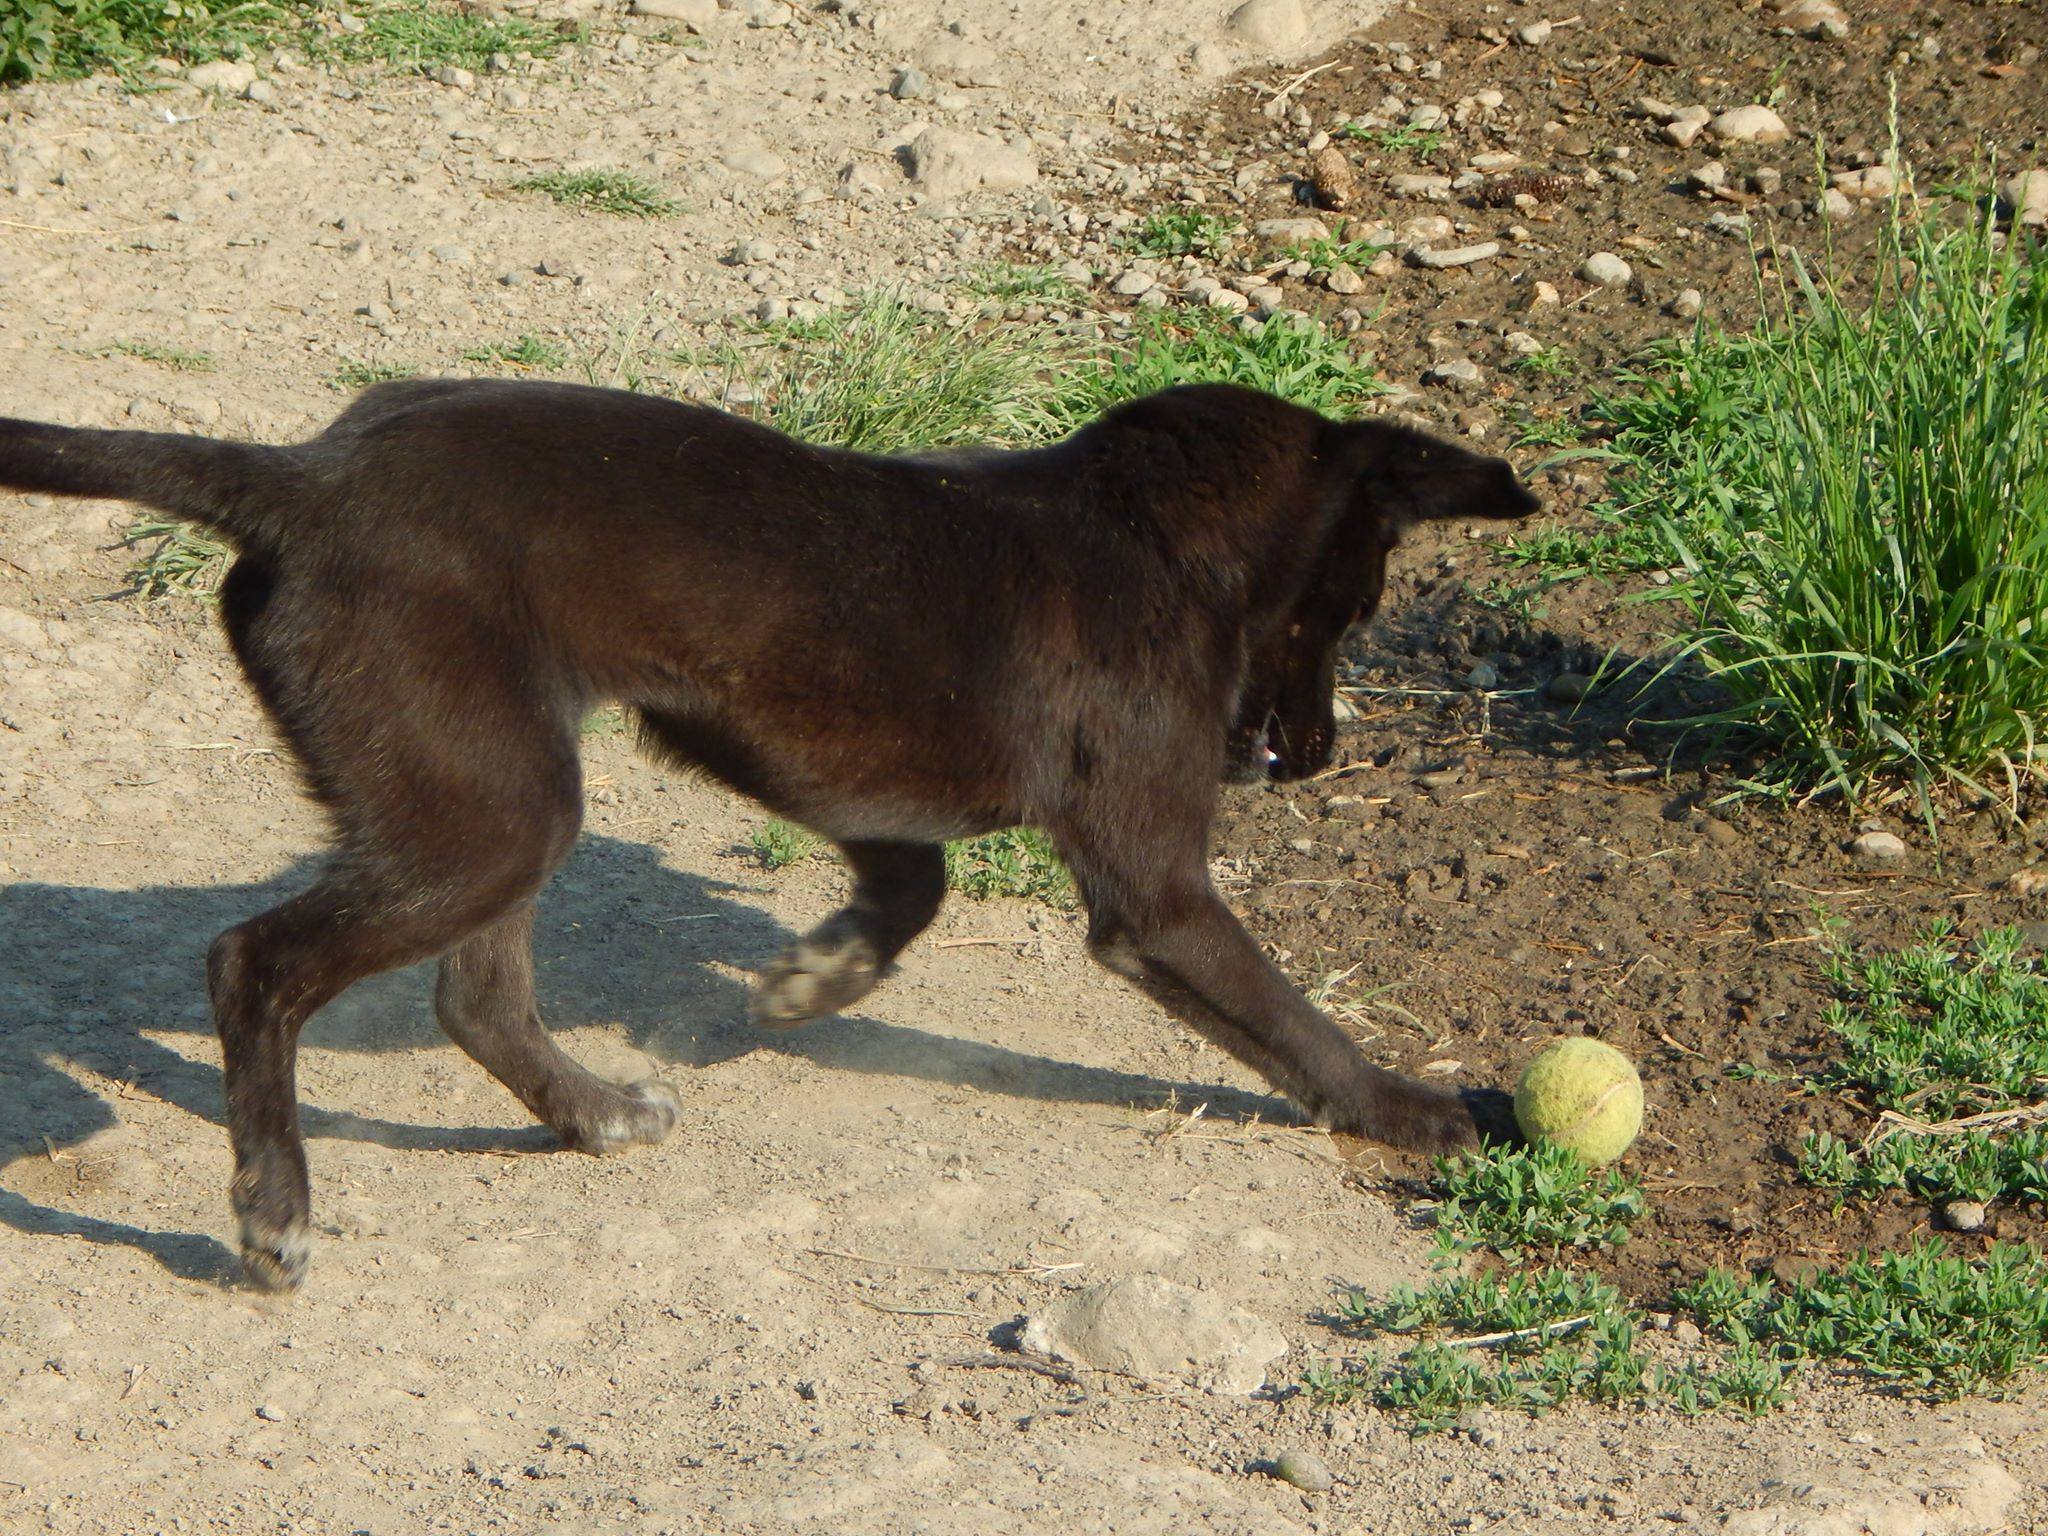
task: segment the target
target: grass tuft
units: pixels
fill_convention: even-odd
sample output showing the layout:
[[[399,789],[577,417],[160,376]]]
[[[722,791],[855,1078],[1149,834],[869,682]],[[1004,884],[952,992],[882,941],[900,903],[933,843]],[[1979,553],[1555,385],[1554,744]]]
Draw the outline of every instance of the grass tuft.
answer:
[[[1834,1064],[1814,1079],[1814,1086],[1853,1094],[1883,1114],[1875,1135],[1859,1147],[1827,1135],[1809,1135],[1802,1149],[1800,1172],[1810,1183],[1864,1196],[1898,1189],[1930,1200],[2003,1198],[2048,1201],[2048,981],[2039,962],[2023,957],[2024,937],[2013,929],[1984,932],[1970,956],[1955,944],[1953,925],[1941,921],[1921,943],[1896,953],[1831,956],[1824,969],[1839,994],[1822,1018],[1839,1043]]]
[[[1903,1252],[1855,1258],[1836,1271],[1824,1271],[1789,1285],[1714,1270],[1676,1298],[1707,1330],[1734,1343],[1754,1345],[1790,1358],[1845,1362],[1872,1377],[1940,1399],[2001,1390],[2022,1372],[2048,1364],[2048,1259],[2030,1246],[1994,1242],[1980,1259],[1950,1255],[1941,1239],[1928,1239]]]
[[[1415,1434],[1449,1430],[1479,1406],[1539,1414],[1573,1399],[1607,1403],[1643,1399],[1664,1401],[1684,1412],[1730,1411],[1756,1415],[1782,1403],[1794,1365],[1751,1344],[1737,1344],[1718,1359],[1673,1365],[1654,1362],[1642,1347],[1647,1322],[1608,1281],[1580,1272],[1548,1268],[1516,1273],[1442,1277],[1421,1290],[1403,1287],[1381,1303],[1355,1291],[1340,1298],[1337,1327],[1369,1338],[1413,1340],[1391,1363],[1374,1357],[1341,1365],[1319,1363],[1308,1370],[1304,1383],[1314,1400],[1327,1404],[1364,1402],[1401,1416]]]
[[[103,349],[98,356],[120,355],[161,366],[176,372],[201,373],[214,371],[216,364],[211,355],[200,351],[189,351],[142,341],[120,340]]]
[[[879,295],[810,321],[766,327],[754,348],[723,347],[695,359],[747,379],[759,401],[752,411],[758,420],[806,440],[876,452],[900,452],[984,444],[1024,446],[1060,436],[1078,387],[1062,366],[1068,354],[1048,333],[1020,327],[967,328],[945,325],[893,296]]]
[[[767,870],[778,870],[822,852],[825,841],[808,830],[780,818],[772,819],[755,829],[750,840],[752,849]]]
[[[1006,897],[1037,900],[1051,907],[1069,907],[1075,903],[1076,895],[1070,873],[1058,857],[1048,836],[1037,828],[1015,828],[946,844],[945,853],[947,887],[974,898]]]
[[[1103,359],[1070,401],[1075,426],[1120,402],[1175,385],[1210,382],[1230,383],[1268,391],[1337,418],[1356,416],[1370,399],[1386,390],[1368,360],[1340,336],[1314,321],[1277,318],[1255,329],[1246,329],[1207,308],[1185,312],[1147,311],[1136,317],[1129,342]]]
[[[1496,1148],[1437,1161],[1436,1187],[1441,1201],[1435,1209],[1439,1244],[1454,1252],[1484,1247],[1513,1258],[1526,1251],[1619,1246],[1648,1207],[1637,1179],[1617,1169],[1590,1169],[1573,1151],[1541,1143],[1528,1148]]]
[[[335,30],[318,32],[309,43],[309,53],[316,61],[347,64],[378,63],[425,71],[446,65],[478,71],[486,68],[493,54],[549,58],[570,42],[582,39],[583,31],[521,16],[484,12],[459,3],[422,3],[418,0],[392,0],[367,7],[350,7],[363,25],[360,31]]]
[[[325,379],[328,388],[341,392],[360,390],[378,383],[406,379],[417,376],[421,371],[419,365],[404,363],[369,363],[350,361]]]
[[[541,192],[562,206],[597,211],[617,216],[650,219],[665,218],[680,212],[682,206],[649,180],[630,172],[614,169],[592,169],[580,171],[552,171],[524,178],[513,184],[514,190]]]
[[[1198,207],[1181,207],[1154,212],[1124,237],[1122,243],[1125,249],[1137,255],[1159,258],[1169,258],[1191,255],[1212,259],[1222,256],[1234,238],[1239,227],[1236,221]]]
[[[559,370],[568,366],[570,356],[568,348],[560,343],[546,340],[528,331],[511,342],[487,343],[461,353],[463,361],[523,370]]]
[[[1726,707],[1688,723],[1745,733],[1769,751],[1760,784],[1859,799],[1908,780],[1931,821],[1935,786],[2048,777],[2048,391],[2048,245],[1999,238],[1986,219],[1946,231],[1895,206],[1879,240],[1865,307],[1853,307],[1844,282],[1791,256],[1754,335],[1706,335],[1658,355],[1635,379],[1637,394],[1601,403],[1620,470],[1616,492],[1688,576],[1670,590],[1690,614],[1678,660],[1695,660],[1727,691]]]
[[[148,548],[127,574],[137,595],[153,598],[176,595],[191,598],[212,598],[235,554],[233,546],[202,526],[152,511],[134,519],[121,534],[120,543],[130,549]]]

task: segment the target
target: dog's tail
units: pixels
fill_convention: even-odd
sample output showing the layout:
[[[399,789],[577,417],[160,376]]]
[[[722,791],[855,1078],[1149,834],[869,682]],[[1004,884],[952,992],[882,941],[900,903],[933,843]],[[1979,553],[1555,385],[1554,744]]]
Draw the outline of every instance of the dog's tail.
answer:
[[[0,416],[0,488],[139,502],[215,528],[245,547],[267,545],[273,522],[303,483],[303,470],[296,449],[236,443],[188,435],[72,428]]]

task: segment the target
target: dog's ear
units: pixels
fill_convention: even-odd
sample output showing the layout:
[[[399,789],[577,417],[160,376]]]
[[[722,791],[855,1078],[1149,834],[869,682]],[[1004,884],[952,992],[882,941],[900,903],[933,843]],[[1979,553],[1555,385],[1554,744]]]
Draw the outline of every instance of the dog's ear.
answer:
[[[1354,494],[1369,498],[1401,522],[1465,518],[1513,521],[1538,510],[1540,503],[1505,459],[1475,453],[1458,445],[1387,421],[1364,421],[1345,425],[1347,455],[1355,469]]]

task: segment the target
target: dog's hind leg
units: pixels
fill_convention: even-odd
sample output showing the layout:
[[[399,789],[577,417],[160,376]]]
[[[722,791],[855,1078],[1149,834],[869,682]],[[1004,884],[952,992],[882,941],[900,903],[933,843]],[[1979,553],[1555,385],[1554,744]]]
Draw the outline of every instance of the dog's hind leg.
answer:
[[[791,1027],[836,1012],[870,991],[894,957],[931,922],[942,902],[945,885],[943,850],[937,844],[855,840],[841,846],[855,877],[850,902],[782,953],[765,969],[751,997],[750,1013],[757,1025]]]
[[[360,979],[439,955],[508,910],[527,903],[555,861],[548,826],[561,827],[563,818],[538,815],[528,836],[506,838],[495,817],[468,818],[441,807],[437,819],[467,851],[439,845],[346,846],[328,873],[311,890],[221,934],[208,953],[207,973],[216,1029],[222,1044],[229,1131],[236,1164],[231,1193],[240,1224],[245,1273],[261,1289],[282,1290],[298,1286],[307,1263],[310,1192],[294,1082],[300,1029],[316,1011]],[[572,802],[565,819],[572,836],[578,809]],[[485,853],[477,842],[496,833],[500,840]]]
[[[535,1001],[531,943],[533,904],[529,901],[468,939],[441,959],[434,1002],[440,1023],[451,1039],[487,1070],[572,1149],[596,1155],[662,1139],[675,1127],[681,1104],[673,1087],[655,1078],[622,1088],[587,1071],[558,1048],[541,1022]]]

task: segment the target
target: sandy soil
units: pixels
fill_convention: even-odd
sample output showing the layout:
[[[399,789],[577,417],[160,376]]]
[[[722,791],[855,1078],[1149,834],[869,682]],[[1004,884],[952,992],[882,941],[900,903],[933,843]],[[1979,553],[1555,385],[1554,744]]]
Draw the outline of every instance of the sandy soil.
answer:
[[[765,873],[746,850],[754,809],[635,759],[622,735],[588,739],[589,820],[580,852],[545,895],[538,936],[543,1008],[569,1048],[595,1069],[682,1085],[692,1114],[668,1145],[602,1163],[557,1150],[435,1030],[418,973],[367,984],[324,1013],[307,1032],[301,1082],[321,1233],[307,1291],[271,1302],[237,1288],[228,1238],[216,1049],[206,1024],[199,956],[214,932],[304,883],[321,835],[201,606],[123,599],[125,510],[0,497],[0,1531],[556,1532],[1824,1532],[2048,1529],[2048,1440],[2039,1390],[2013,1401],[1935,1409],[1817,1383],[1790,1412],[1756,1425],[1656,1412],[1484,1420],[1470,1435],[1416,1441],[1370,1410],[1321,1411],[1287,1389],[1308,1359],[1345,1349],[1318,1319],[1339,1283],[1381,1288],[1425,1273],[1425,1239],[1326,1137],[1290,1127],[1284,1106],[1097,969],[1071,915],[1012,903],[953,903],[899,974],[852,1016],[765,1039],[746,1026],[746,974],[835,902],[839,880],[821,861]],[[1212,88],[1185,58],[1227,8],[1190,0],[1013,9],[945,32],[955,14],[890,4],[873,28],[827,13],[771,28],[721,24],[687,47],[679,27],[600,16],[595,47],[474,91],[368,75],[344,99],[325,75],[267,67],[276,99],[210,102],[187,89],[136,98],[104,80],[18,91],[0,99],[0,410],[74,422],[296,437],[339,403],[322,381],[347,360],[443,366],[525,329],[572,338],[593,353],[623,330],[685,337],[763,294],[947,279],[1026,228],[1020,204],[1088,205],[1078,179],[1130,129],[1106,105],[1117,95],[1166,120]],[[1119,1275],[1164,1275],[1268,1319],[1288,1339],[1265,1393],[1245,1398],[1085,1373],[1075,1384],[989,1363],[1019,1316],[1067,1289]],[[1030,137],[1044,181],[1021,197],[897,212],[901,174],[889,157],[925,121]],[[519,175],[561,164],[622,164],[655,176],[691,205],[657,226],[577,215],[501,188]],[[1260,861],[1289,859],[1299,812],[1262,793],[1237,800],[1223,855],[1237,896],[1270,921]],[[1503,964],[1435,944],[1422,925],[1370,928],[1341,903],[1313,919],[1349,956],[1398,970],[1412,931],[1444,967]],[[1329,1464],[1335,1486],[1305,1495],[1256,1469],[1291,1446]],[[116,339],[212,354],[214,375],[96,354]],[[955,76],[937,101],[896,102],[883,90],[899,64]],[[742,239],[774,239],[782,256],[761,288],[723,257]],[[1505,953],[1527,920],[1515,903],[1464,913]],[[1302,53],[1370,19],[1368,7],[1321,5]],[[881,195],[837,193],[841,171],[871,161],[895,181]]]

